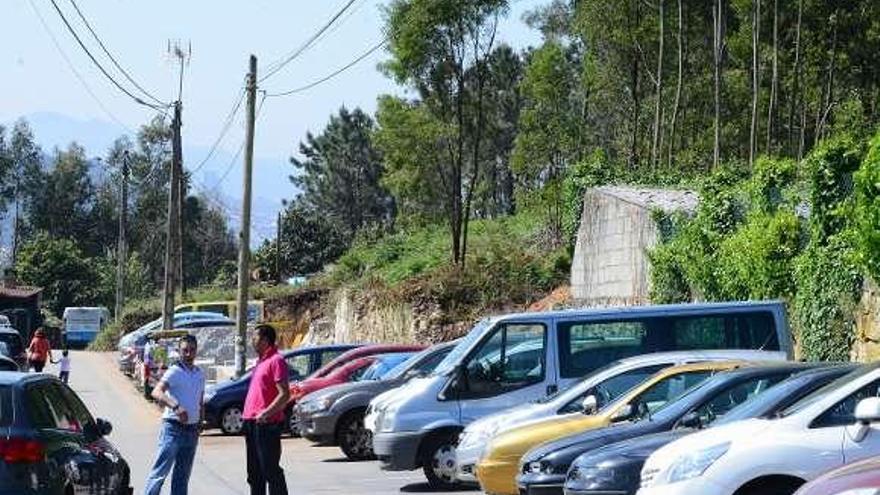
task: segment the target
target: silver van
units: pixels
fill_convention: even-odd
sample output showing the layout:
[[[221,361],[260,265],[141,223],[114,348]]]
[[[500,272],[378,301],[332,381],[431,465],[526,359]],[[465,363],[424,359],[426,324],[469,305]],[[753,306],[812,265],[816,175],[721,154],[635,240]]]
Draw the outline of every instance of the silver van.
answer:
[[[374,417],[374,451],[384,470],[410,470],[422,468],[432,486],[443,487],[456,483],[448,474],[455,473],[455,446],[460,432],[471,422],[487,415],[552,394],[616,360],[654,352],[723,349],[768,350],[768,358],[793,358],[793,347],[783,304],[775,301],[606,308],[515,314],[483,319],[469,332],[429,377],[414,379],[371,405],[370,415]]]

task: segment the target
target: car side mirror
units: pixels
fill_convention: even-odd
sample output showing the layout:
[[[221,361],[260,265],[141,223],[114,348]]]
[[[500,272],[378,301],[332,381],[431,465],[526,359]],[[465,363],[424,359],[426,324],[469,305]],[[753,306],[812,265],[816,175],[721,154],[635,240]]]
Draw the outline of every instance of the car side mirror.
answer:
[[[699,429],[703,426],[701,418],[699,414],[695,412],[690,412],[683,416],[678,423],[679,427]]]
[[[611,419],[612,424],[613,423],[626,421],[632,419],[636,411],[634,407],[630,404],[625,404],[615,413]]]
[[[98,435],[102,436],[107,436],[111,434],[113,428],[111,423],[109,421],[99,418],[96,421],[97,431]]]
[[[586,396],[583,400],[582,405],[582,410],[583,414],[588,415],[594,415],[598,410],[598,400],[595,395],[590,394]]]
[[[854,442],[862,442],[871,430],[871,424],[880,421],[880,398],[876,397],[871,397],[862,400],[857,404],[854,415],[857,423],[846,429]]]

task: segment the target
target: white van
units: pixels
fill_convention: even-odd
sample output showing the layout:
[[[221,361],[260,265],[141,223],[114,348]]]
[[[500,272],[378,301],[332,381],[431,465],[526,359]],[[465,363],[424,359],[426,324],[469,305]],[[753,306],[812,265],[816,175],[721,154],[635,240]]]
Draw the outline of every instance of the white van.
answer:
[[[94,340],[97,335],[110,320],[110,313],[105,307],[66,307],[63,313],[63,334],[66,345],[73,347],[85,347]]]
[[[385,470],[410,470],[422,468],[431,485],[442,487],[450,484],[446,473],[455,469],[455,446],[459,433],[471,422],[489,414],[538,399],[570,385],[611,362],[628,357],[655,352],[720,349],[746,349],[769,351],[768,357],[792,358],[793,348],[782,302],[739,302],[614,308],[516,314],[490,318],[480,321],[436,369],[430,377],[413,380],[370,406],[370,415],[375,420],[374,450]]]

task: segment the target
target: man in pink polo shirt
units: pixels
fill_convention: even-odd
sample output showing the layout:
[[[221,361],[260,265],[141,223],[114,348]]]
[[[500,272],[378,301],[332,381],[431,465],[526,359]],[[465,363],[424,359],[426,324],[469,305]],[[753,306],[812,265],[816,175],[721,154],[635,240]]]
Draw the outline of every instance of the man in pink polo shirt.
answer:
[[[252,343],[259,357],[259,361],[254,369],[245,402],[243,413],[247,458],[247,478],[251,495],[265,495],[267,484],[270,495],[288,495],[283,469],[279,465],[281,454],[281,436],[285,419],[284,410],[289,399],[288,368],[284,360],[277,351],[275,329],[268,325],[260,325],[255,328],[255,332]]]

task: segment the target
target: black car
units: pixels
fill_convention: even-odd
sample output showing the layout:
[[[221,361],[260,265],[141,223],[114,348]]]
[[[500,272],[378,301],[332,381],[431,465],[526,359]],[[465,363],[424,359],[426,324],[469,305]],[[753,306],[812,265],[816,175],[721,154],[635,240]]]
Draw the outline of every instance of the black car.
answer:
[[[0,371],[20,371],[21,369],[17,363],[10,358],[4,355],[0,354]]]
[[[251,379],[251,371],[241,377],[211,386],[206,389],[204,407],[204,422],[206,428],[220,428],[223,433],[229,435],[241,433],[243,405]],[[330,345],[298,348],[280,352],[288,365],[290,382],[298,381],[308,376],[339,355],[359,345],[353,344]]]
[[[564,489],[565,495],[596,495],[612,493],[623,495],[634,495],[639,489],[641,469],[649,456],[658,449],[682,437],[694,432],[696,428],[682,427],[669,431],[639,437],[609,445],[586,453],[576,458],[567,474]],[[810,369],[797,373],[743,404],[733,409],[727,414],[711,423],[712,427],[732,422],[753,418],[770,417],[821,387],[853,370],[856,365],[840,365]]]
[[[14,361],[18,366],[22,371],[27,369],[27,362],[24,343],[21,334],[14,328],[7,326],[0,326],[0,355],[4,355]]]
[[[718,374],[652,413],[648,413],[646,408],[625,408],[613,421],[611,426],[566,437],[540,445],[523,455],[520,474],[517,479],[520,493],[530,495],[562,495],[567,472],[574,459],[586,452],[620,441],[682,427],[698,427],[702,424],[706,424],[775,384],[804,369],[806,365],[790,363],[746,367]]]
[[[116,449],[106,438],[112,428],[109,422],[99,419],[94,419],[84,404],[70,388],[51,375],[34,373],[0,372],[0,460],[0,495],[66,495],[72,493],[85,493],[99,495],[131,494],[129,466]]]

